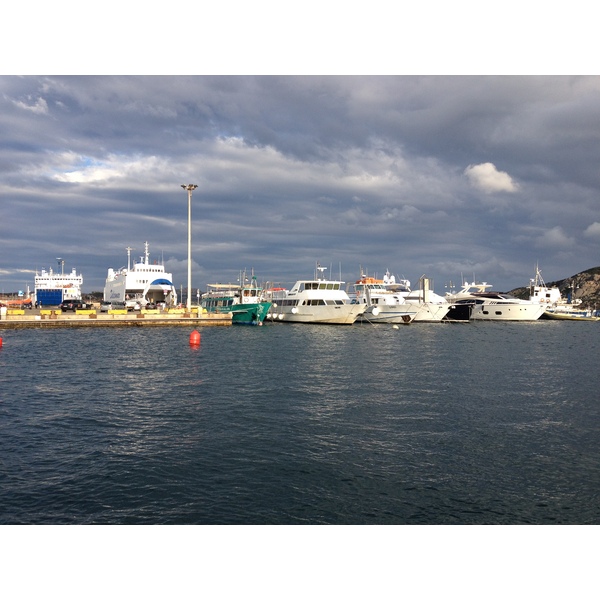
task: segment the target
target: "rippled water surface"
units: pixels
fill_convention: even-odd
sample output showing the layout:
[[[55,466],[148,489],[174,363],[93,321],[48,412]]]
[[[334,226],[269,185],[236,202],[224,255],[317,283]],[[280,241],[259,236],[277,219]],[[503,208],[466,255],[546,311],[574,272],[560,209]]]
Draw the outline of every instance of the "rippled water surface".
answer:
[[[600,523],[600,485],[598,371],[599,323],[541,322],[529,323],[414,324],[396,329],[386,325],[322,326],[273,324],[258,327],[217,327],[203,329],[200,348],[191,348],[186,328],[38,330],[0,330],[0,523],[239,524],[447,524]]]

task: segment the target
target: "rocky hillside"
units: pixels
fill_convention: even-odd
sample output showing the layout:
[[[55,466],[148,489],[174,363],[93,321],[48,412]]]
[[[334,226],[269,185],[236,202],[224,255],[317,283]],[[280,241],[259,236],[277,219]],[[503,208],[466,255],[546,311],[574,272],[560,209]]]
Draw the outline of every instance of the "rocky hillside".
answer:
[[[576,299],[581,299],[584,306],[588,306],[592,308],[600,308],[600,267],[595,267],[579,273],[568,278],[562,280],[546,282],[547,287],[558,287],[563,298],[567,298],[569,291],[573,289],[572,297]],[[508,293],[519,298],[528,299],[530,294],[530,289],[527,287],[519,287]]]

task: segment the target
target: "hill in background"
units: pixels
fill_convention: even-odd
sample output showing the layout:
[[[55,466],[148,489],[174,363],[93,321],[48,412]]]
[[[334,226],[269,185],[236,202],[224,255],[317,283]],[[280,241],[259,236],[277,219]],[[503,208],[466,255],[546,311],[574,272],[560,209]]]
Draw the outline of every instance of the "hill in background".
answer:
[[[573,299],[581,299],[583,306],[594,308],[600,308],[600,267],[595,267],[561,280],[549,282],[545,282],[547,287],[558,287],[562,297],[566,299],[571,290]],[[528,299],[530,295],[530,287],[519,287],[508,293],[518,298]]]

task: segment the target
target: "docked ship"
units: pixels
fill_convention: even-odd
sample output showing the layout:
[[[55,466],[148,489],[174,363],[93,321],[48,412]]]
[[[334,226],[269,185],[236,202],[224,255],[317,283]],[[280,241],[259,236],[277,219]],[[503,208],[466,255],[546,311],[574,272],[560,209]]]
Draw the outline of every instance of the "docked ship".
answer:
[[[337,280],[328,280],[323,277],[325,267],[317,266],[314,279],[298,280],[290,290],[278,290],[271,292],[268,297],[273,303],[270,313],[270,319],[284,322],[326,324],[353,324],[356,320],[367,308],[367,304],[353,303],[344,288],[345,282]]]
[[[83,284],[83,276],[77,273],[74,267],[70,273],[65,274],[61,267],[61,273],[54,272],[50,267],[48,271],[42,268],[40,272],[36,272],[34,279],[34,290],[33,299],[36,306],[57,306],[64,301],[68,301],[81,300],[81,288]],[[58,258],[60,266],[64,267],[64,261]]]
[[[207,290],[201,297],[200,307],[208,313],[232,313],[232,324],[262,325],[272,303],[263,299],[263,288],[257,284],[256,278],[253,274],[251,281],[247,283],[245,274],[241,274],[239,284],[207,284]]]
[[[398,323],[403,322],[440,322],[446,318],[452,306],[446,299],[438,295],[432,290],[432,279],[423,276],[419,279],[419,290],[411,290],[409,279],[399,279],[398,283],[395,277],[387,270],[382,280],[368,277],[361,273],[361,279],[357,280],[355,284],[356,296],[358,301],[367,302],[366,292],[370,297],[370,301],[374,306],[367,310],[362,318],[374,321]],[[412,319],[408,320],[402,311],[413,315]],[[379,309],[379,313],[372,320],[371,315]],[[386,320],[387,316],[391,320]]]
[[[542,278],[539,268],[536,265],[536,273],[535,278],[531,280],[530,300],[534,302],[538,302],[545,307],[541,319],[592,321],[596,321],[600,320],[600,316],[597,311],[588,307],[584,307],[581,299],[573,298],[573,289],[569,290],[567,298],[563,298],[559,288],[555,286],[551,287],[547,286]]]
[[[447,300],[456,305],[466,305],[471,307],[471,320],[516,321],[534,321],[539,319],[544,312],[545,308],[539,301],[524,300],[516,298],[506,294],[489,290],[493,285],[485,283],[464,283],[462,289],[456,293],[446,293]]]
[[[109,267],[103,295],[104,302],[124,302],[128,308],[133,308],[137,305],[143,308],[150,305],[164,304],[167,308],[177,305],[177,293],[172,281],[172,274],[165,271],[164,265],[157,262],[151,264],[149,256],[149,244],[145,241],[144,248],[144,256],[140,257],[139,262],[135,262],[131,265],[131,248],[127,246],[127,266],[116,270]]]
[[[378,279],[361,274],[361,278],[353,284],[356,304],[366,305],[366,310],[357,319],[362,322],[410,324],[415,318],[422,308],[417,304],[409,303],[399,294],[385,287],[383,280]]]

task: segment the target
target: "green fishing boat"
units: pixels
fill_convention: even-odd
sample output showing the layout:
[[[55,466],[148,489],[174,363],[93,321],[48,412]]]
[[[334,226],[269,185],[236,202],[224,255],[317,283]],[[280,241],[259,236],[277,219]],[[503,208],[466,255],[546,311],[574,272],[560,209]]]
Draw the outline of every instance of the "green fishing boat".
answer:
[[[224,284],[207,284],[207,290],[202,296],[200,306],[208,313],[232,313],[232,324],[262,325],[272,303],[263,300],[263,288],[257,284],[256,277],[253,275],[250,283]],[[240,281],[244,283],[245,277],[240,275]]]

